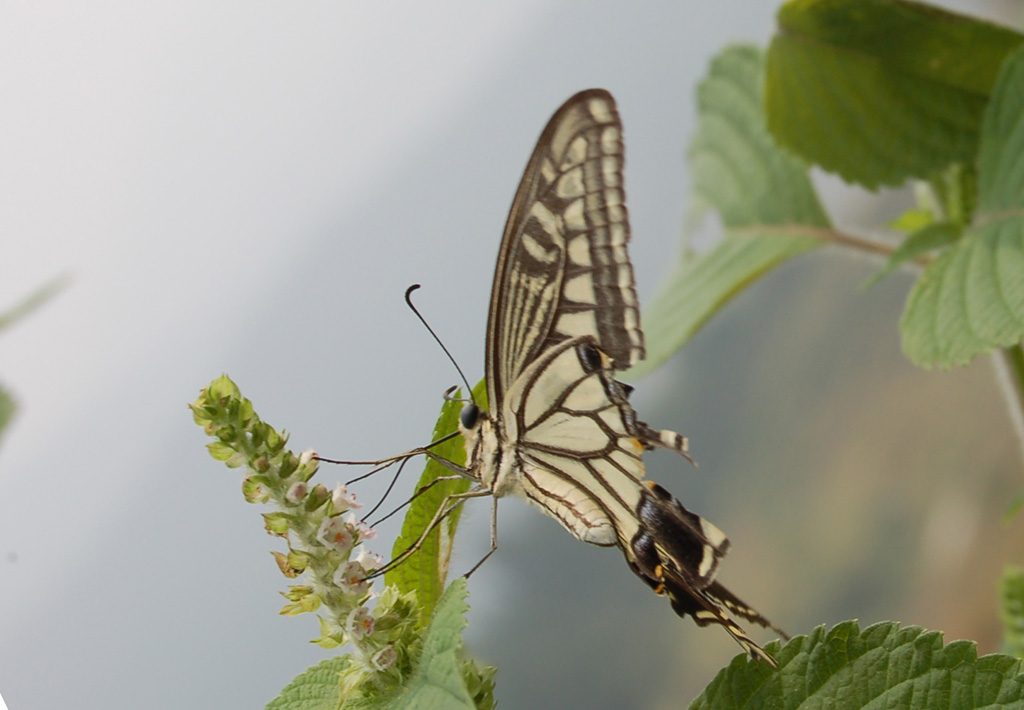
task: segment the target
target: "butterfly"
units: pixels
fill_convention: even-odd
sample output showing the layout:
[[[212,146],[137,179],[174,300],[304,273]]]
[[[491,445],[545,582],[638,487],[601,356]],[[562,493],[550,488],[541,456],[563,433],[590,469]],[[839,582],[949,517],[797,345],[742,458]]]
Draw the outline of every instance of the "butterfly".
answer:
[[[688,510],[663,487],[645,479],[643,451],[663,447],[686,456],[687,438],[669,430],[656,430],[639,420],[628,399],[632,388],[615,380],[615,372],[632,366],[646,354],[632,267],[627,251],[630,232],[623,186],[623,134],[615,102],[607,91],[592,88],[572,96],[555,112],[538,140],[515,195],[501,243],[493,283],[486,336],[485,373],[488,410],[469,400],[461,411],[459,428],[466,445],[467,465],[443,464],[477,483],[466,493],[451,495],[434,521],[469,497],[492,495],[492,553],[496,547],[496,500],[502,496],[517,495],[556,520],[575,538],[595,545],[620,548],[630,569],[657,593],[668,597],[677,615],[692,617],[698,625],[719,624],[753,657],[776,667],[776,661],[747,635],[729,614],[785,634],[715,580],[721,561],[731,545],[722,530]]]

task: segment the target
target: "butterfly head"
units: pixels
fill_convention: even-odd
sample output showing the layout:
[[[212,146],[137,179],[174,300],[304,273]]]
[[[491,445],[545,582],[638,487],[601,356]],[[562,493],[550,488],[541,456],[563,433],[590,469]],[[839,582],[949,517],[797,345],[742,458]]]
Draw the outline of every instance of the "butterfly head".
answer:
[[[504,495],[503,484],[509,477],[514,460],[512,456],[504,456],[498,430],[499,425],[486,410],[482,410],[475,402],[470,401],[465,404],[460,414],[459,431],[465,440],[466,456],[466,469],[469,475],[479,481],[498,495]]]

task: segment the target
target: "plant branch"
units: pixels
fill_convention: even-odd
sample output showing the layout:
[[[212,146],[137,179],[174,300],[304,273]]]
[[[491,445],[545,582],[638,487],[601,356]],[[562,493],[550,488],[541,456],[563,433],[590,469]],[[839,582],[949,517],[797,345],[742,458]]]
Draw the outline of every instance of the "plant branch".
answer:
[[[730,234],[741,235],[761,235],[804,236],[813,238],[823,242],[856,250],[862,252],[888,257],[895,252],[897,245],[882,241],[851,234],[830,229],[825,229],[799,224],[783,224],[781,225],[752,225],[728,230]],[[912,261],[923,266],[929,262],[931,258],[921,257]]]

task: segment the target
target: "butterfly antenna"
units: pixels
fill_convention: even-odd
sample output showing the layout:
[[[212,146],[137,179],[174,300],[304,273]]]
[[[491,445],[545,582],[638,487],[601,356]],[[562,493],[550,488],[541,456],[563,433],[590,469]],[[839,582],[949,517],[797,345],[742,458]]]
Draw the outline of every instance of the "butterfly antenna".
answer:
[[[454,358],[439,337],[416,308],[412,301],[411,294],[422,286],[419,284],[413,284],[405,291],[405,300],[408,306],[428,331],[446,355],[455,368],[466,387],[467,392],[471,401],[475,404],[472,391],[467,379],[460,367]]]

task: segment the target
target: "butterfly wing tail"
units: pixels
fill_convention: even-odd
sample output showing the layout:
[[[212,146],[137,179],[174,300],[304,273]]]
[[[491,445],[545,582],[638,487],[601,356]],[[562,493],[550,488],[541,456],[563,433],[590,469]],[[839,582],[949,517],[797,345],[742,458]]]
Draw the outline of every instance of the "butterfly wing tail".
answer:
[[[774,669],[778,667],[777,661],[748,636],[745,631],[722,610],[723,606],[738,615],[778,631],[778,629],[750,607],[743,605],[746,615],[730,604],[732,600],[739,601],[718,583],[714,583],[704,590],[695,590],[675,575],[667,574],[665,580],[665,592],[670,599],[673,610],[680,616],[691,616],[700,627],[715,624],[722,626],[743,649],[755,660],[763,660]],[[723,598],[722,594],[731,601],[727,603]]]
[[[657,448],[665,448],[673,451],[684,457],[692,464],[696,465],[695,461],[688,452],[689,444],[687,437],[670,430],[660,430],[654,429],[645,423],[638,421],[635,426],[635,434],[645,449],[650,450]]]
[[[738,598],[716,581],[704,590],[706,594],[737,616],[771,630],[780,635],[783,639],[787,640],[791,637],[749,605]]]

